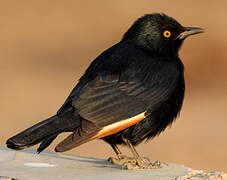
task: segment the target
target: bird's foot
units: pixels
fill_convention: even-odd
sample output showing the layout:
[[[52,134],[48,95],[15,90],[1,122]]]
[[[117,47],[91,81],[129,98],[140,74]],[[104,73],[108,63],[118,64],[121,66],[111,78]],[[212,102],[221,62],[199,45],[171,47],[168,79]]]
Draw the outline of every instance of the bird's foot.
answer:
[[[162,166],[160,162],[161,161],[150,162],[149,158],[145,157],[141,158],[138,158],[128,157],[124,155],[118,155],[118,158],[116,158],[112,157],[108,158],[108,162],[109,162],[114,165],[121,165],[122,167],[122,169],[134,170],[135,169],[152,169],[161,168]]]
[[[134,162],[126,162],[122,165],[122,169],[132,170],[141,169],[155,169],[163,167],[160,161],[150,162],[148,159],[144,158],[142,159],[138,159]]]
[[[110,159],[109,157],[107,161],[114,165],[122,165],[126,163],[136,163],[136,159],[132,157],[128,157],[124,155],[120,154],[119,156],[118,154],[118,158],[110,157]]]

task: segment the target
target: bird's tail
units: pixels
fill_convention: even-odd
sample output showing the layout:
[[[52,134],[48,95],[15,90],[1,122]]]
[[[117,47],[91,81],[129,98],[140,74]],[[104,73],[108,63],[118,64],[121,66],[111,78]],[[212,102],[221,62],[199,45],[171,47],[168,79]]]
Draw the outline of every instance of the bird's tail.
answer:
[[[74,131],[79,125],[80,127],[80,120],[78,116],[75,116],[73,110],[69,110],[62,115],[55,115],[43,121],[38,123],[27,129],[12,137],[8,139],[6,143],[8,148],[19,150],[32,146],[36,144],[41,143],[37,151],[38,153],[42,151],[51,144],[51,143],[60,133],[65,132]]]

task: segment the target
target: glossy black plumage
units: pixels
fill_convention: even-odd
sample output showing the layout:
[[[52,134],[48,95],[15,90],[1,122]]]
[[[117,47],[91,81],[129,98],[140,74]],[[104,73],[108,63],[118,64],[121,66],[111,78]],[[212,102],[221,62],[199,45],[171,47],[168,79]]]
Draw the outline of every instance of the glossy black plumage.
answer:
[[[164,130],[177,116],[181,108],[184,96],[185,85],[184,84],[184,70],[183,65],[178,56],[178,51],[184,39],[191,33],[192,35],[203,31],[198,28],[194,28],[194,31],[186,34],[185,31],[189,31],[172,18],[162,14],[152,14],[144,16],[137,20],[125,34],[122,40],[118,43],[105,51],[93,61],[70,94],[63,105],[56,114],[56,117],[64,117],[60,121],[64,121],[65,116],[66,112],[70,112],[73,123],[70,128],[70,124],[59,123],[61,126],[61,131],[57,131],[51,130],[57,127],[50,127],[50,132],[37,138],[30,128],[30,143],[28,143],[23,135],[29,135],[26,130],[6,141],[9,148],[20,149],[41,142],[39,152],[46,148],[57,136],[59,133],[71,130],[73,133],[55,148],[56,151],[65,151],[82,144],[90,140],[102,129],[110,125],[135,116],[144,112],[146,113],[146,118],[134,125],[121,131],[102,138],[107,142],[111,144],[125,144],[123,137],[127,139],[134,145],[138,144],[144,140],[152,138]],[[171,33],[171,37],[164,37],[163,32],[166,30]],[[49,124],[43,124],[43,127],[39,123],[39,128],[49,127]],[[34,128],[38,129],[35,124]]]

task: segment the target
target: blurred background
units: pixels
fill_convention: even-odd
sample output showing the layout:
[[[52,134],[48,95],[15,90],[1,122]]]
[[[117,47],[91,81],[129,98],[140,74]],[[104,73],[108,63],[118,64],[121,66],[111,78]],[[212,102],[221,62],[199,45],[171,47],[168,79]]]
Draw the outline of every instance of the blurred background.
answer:
[[[1,123],[0,130],[0,145],[5,146],[6,139],[26,128],[54,114],[62,104],[80,77],[93,59],[105,49],[118,42],[124,33],[137,18],[147,13],[163,12],[175,18],[182,24],[186,26],[196,26],[206,28],[206,33],[194,36],[186,40],[180,52],[180,56],[185,65],[186,95],[182,111],[176,122],[158,137],[148,143],[142,144],[137,147],[139,152],[153,160],[182,164],[197,169],[227,171],[227,120],[226,116],[227,108],[227,54],[226,49],[227,45],[227,14],[226,10],[227,0],[211,1],[198,0],[194,1],[188,1],[174,0],[170,1],[144,0],[137,1],[125,0],[108,1],[104,0],[93,1],[83,0],[68,0],[64,1],[56,0],[36,0],[6,1],[0,0],[0,119]],[[107,158],[114,155],[110,147],[100,140],[95,140],[66,153],[92,156],[102,158]],[[65,135],[54,141],[48,150],[52,150],[55,146]],[[123,148],[124,153],[128,153],[127,149]]]

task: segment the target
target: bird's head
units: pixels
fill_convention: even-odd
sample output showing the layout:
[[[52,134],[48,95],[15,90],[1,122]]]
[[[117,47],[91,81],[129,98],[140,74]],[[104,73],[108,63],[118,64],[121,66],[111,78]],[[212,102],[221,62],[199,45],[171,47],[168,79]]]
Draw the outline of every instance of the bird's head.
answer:
[[[151,14],[145,15],[137,20],[129,29],[125,34],[122,40],[130,42],[135,44],[146,50],[162,54],[171,55],[177,55],[178,51],[181,46],[184,39],[191,35],[200,33],[205,31],[201,28],[189,27],[184,27],[174,19],[164,14],[154,13],[156,14]]]

